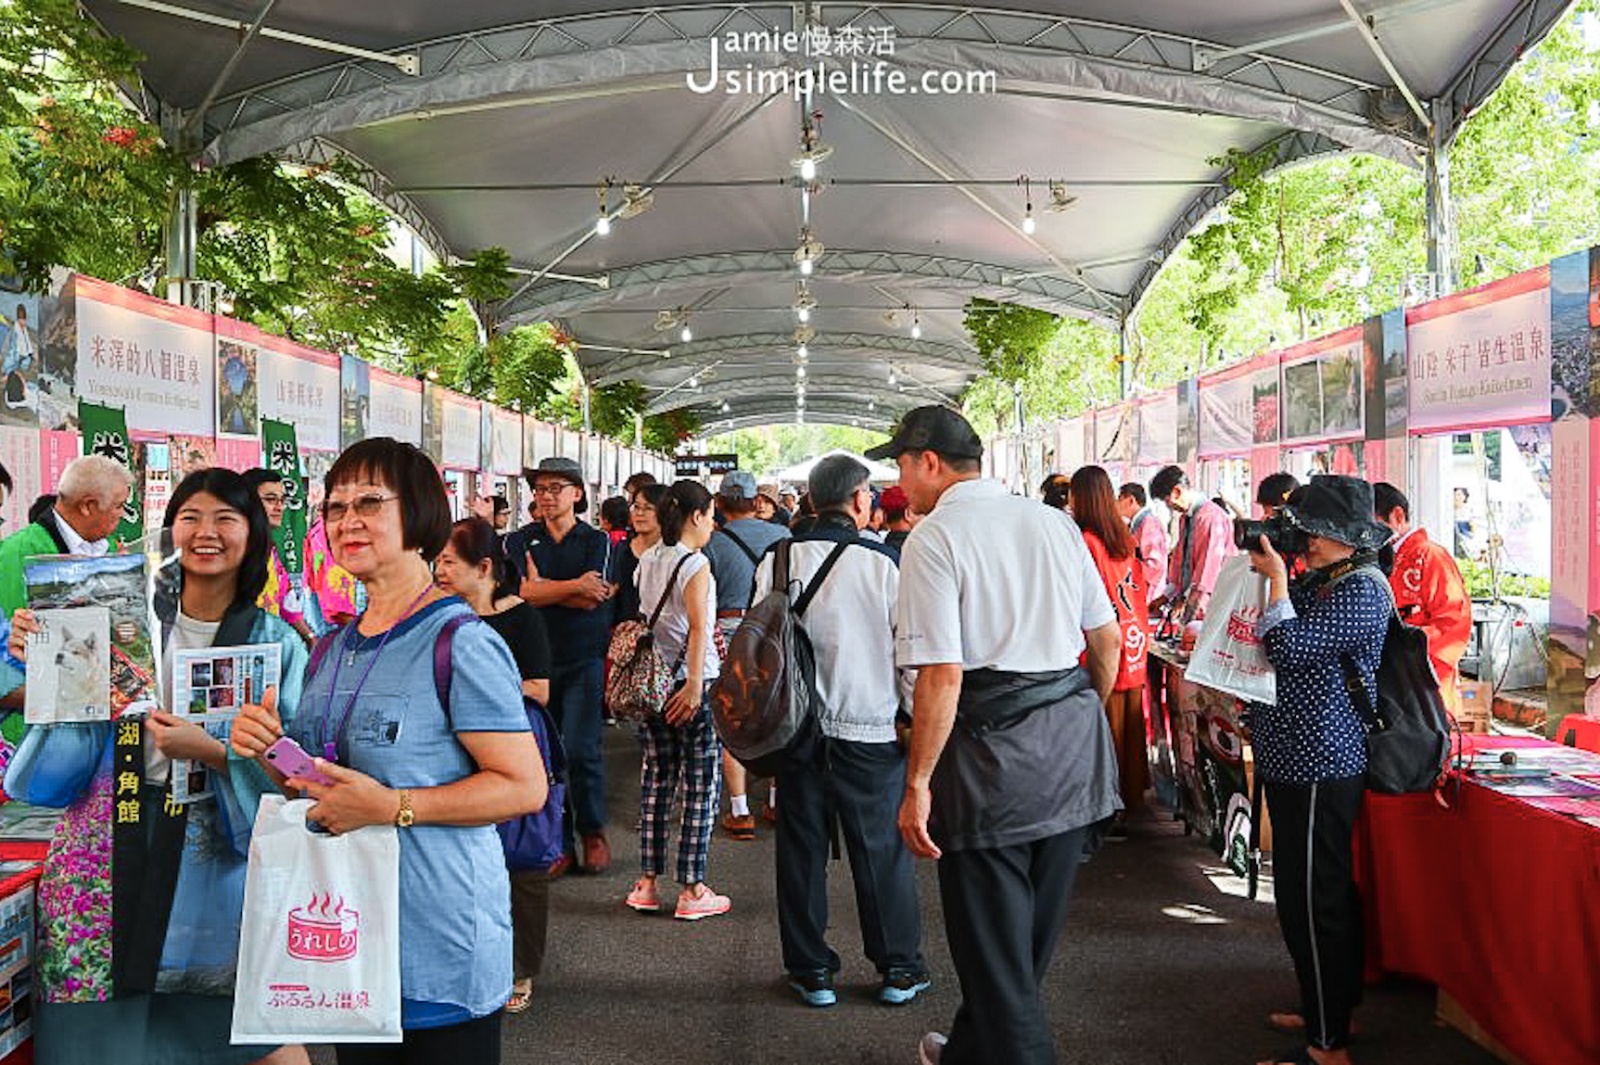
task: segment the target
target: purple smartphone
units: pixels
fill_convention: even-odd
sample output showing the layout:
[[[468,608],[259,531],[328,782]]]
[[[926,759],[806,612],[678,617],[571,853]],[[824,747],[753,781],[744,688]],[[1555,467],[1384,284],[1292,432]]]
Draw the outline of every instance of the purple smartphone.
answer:
[[[264,758],[286,778],[297,778],[320,784],[331,785],[335,782],[315,767],[313,760],[294,739],[286,736],[274,742],[264,753]]]

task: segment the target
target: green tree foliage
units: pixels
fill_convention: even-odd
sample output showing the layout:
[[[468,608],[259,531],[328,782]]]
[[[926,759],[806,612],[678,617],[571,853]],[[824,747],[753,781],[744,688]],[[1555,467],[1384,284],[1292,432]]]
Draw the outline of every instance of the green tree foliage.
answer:
[[[1007,385],[1021,382],[1037,364],[1040,354],[1056,333],[1061,320],[1056,316],[1033,308],[981,299],[973,299],[967,304],[963,323],[977,348],[984,370]]]

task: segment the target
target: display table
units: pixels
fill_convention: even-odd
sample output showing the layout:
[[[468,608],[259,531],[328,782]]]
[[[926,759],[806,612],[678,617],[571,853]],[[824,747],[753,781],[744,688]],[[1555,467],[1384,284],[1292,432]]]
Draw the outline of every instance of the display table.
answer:
[[[1430,981],[1457,1003],[1482,1029],[1529,1065],[1577,1065],[1600,1062],[1600,829],[1466,780],[1446,791],[1452,807],[1444,808],[1433,795],[1369,796],[1358,846],[1365,905],[1369,976],[1393,972]],[[1468,735],[1466,750],[1551,746],[1540,740]]]

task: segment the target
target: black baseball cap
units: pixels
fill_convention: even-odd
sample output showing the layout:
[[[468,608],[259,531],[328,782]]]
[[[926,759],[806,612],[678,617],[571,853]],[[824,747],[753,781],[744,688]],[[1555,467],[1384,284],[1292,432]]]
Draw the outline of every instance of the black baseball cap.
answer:
[[[945,406],[929,405],[914,409],[904,416],[890,441],[865,452],[865,457],[874,460],[894,459],[906,451],[932,451],[946,458],[961,459],[977,459],[983,456],[983,445],[975,431],[961,414]]]

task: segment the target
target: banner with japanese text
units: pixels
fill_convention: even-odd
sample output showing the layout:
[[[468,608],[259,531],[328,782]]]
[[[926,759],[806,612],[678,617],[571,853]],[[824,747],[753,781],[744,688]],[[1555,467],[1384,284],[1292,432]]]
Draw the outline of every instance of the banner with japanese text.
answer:
[[[1336,440],[1361,435],[1364,400],[1362,388],[1362,366],[1364,351],[1364,330],[1358,325],[1288,348],[1280,353],[1281,388],[1279,396],[1283,442]]]
[[[442,396],[441,441],[441,467],[472,472],[479,468],[480,452],[480,401],[446,389],[438,389]]]
[[[0,506],[0,515],[3,519],[5,532],[15,532],[28,524],[27,510],[43,491],[42,465],[42,448],[45,431],[17,426],[0,426],[0,463],[12,477],[12,489],[4,494],[4,502]]]
[[[370,368],[370,412],[368,428],[372,437],[391,437],[420,447],[422,443],[422,382],[414,378],[404,376],[375,366]]]
[[[1177,425],[1177,395],[1175,386],[1152,395],[1146,396],[1137,401],[1138,419],[1135,458],[1138,464],[1163,466],[1176,462],[1178,452]]]
[[[1499,427],[1551,418],[1552,370],[1550,346],[1551,314],[1549,267],[1543,267],[1410,309],[1407,313],[1407,361],[1410,372],[1408,429],[1412,434],[1486,427]]]
[[[113,535],[117,542],[127,544],[142,539],[144,524],[143,495],[144,472],[141,465],[135,462],[134,449],[128,434],[125,411],[80,399],[79,414],[84,454],[98,454],[112,459],[129,470],[134,476],[132,489],[123,507],[122,517]]]
[[[293,575],[303,573],[302,551],[308,527],[307,498],[300,459],[295,425],[282,421],[267,419],[262,421],[262,443],[265,467],[282,474],[285,500],[283,522],[273,533],[273,539],[285,568]]]
[[[76,348],[75,392],[82,401],[124,410],[124,432],[141,430],[211,435],[215,434],[216,362],[212,316],[83,276],[75,277]]]
[[[1082,418],[1073,418],[1059,422],[1057,426],[1057,458],[1056,467],[1059,472],[1070,474],[1084,464],[1084,431]]]
[[[290,423],[296,427],[298,443],[301,448],[337,452],[340,448],[339,400],[340,390],[340,357],[275,336],[244,323],[217,318],[218,342],[254,346],[259,384],[259,416]]]
[[[1113,466],[1119,467],[1127,462],[1133,451],[1133,438],[1137,430],[1135,408],[1129,403],[1124,403],[1095,412],[1095,451],[1096,461],[1111,471]],[[1113,473],[1114,478],[1119,474]]]
[[[523,443],[523,421],[521,415],[494,406],[491,410],[492,418],[492,452],[490,469],[497,474],[513,476],[520,474],[522,467]]]

